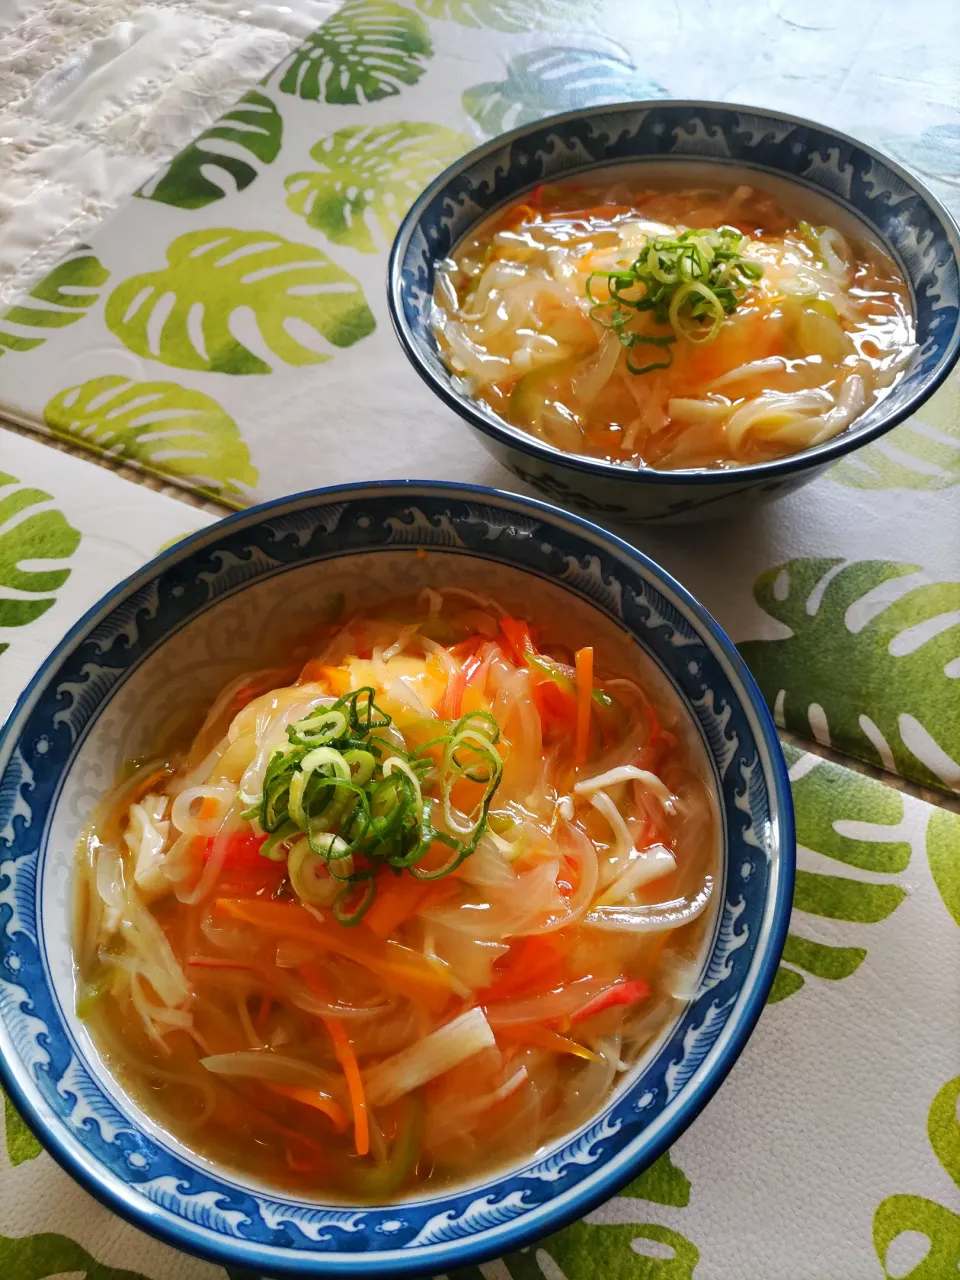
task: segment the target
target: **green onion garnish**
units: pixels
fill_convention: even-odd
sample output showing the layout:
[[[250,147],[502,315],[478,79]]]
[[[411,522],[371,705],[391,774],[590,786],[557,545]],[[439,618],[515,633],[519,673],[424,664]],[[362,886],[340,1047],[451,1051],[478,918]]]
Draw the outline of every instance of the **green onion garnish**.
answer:
[[[470,712],[411,754],[380,733],[392,725],[391,717],[375,705],[375,689],[366,687],[344,696],[331,706],[310,713],[287,729],[288,741],[270,758],[255,813],[267,837],[260,851],[273,861],[287,859],[291,883],[302,900],[310,902],[318,870],[344,886],[333,904],[334,915],[344,924],[357,924],[376,898],[375,875],[384,866],[428,881],[449,874],[474,852],[486,829],[489,809],[503,769],[496,747],[500,730],[494,718],[485,712]],[[463,778],[482,784],[481,798],[472,816],[460,814],[452,805],[452,788]],[[435,842],[448,848],[449,856],[438,869],[426,870],[418,867]],[[442,748],[439,768],[429,751]],[[423,796],[427,783],[435,795]]]
[[[730,226],[717,229],[684,230],[677,238],[649,236],[631,265],[610,271],[593,271],[586,280],[586,294],[592,305],[590,316],[605,328],[615,333],[626,352],[626,367],[631,373],[641,374],[671,366],[673,345],[679,335],[693,342],[709,342],[717,336],[725,316],[733,312],[746,295],[751,285],[763,275],[763,266],[741,255],[742,233]],[[655,323],[671,328],[672,333],[648,334],[629,327],[641,312],[652,312]],[[644,346],[660,348],[660,358],[635,361],[633,349]],[[593,280],[606,279],[609,299],[597,299],[592,288]]]

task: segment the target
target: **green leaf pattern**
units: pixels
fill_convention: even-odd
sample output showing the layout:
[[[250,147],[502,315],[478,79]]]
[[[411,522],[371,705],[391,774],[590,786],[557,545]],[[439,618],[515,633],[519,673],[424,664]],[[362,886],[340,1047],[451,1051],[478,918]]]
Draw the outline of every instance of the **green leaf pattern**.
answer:
[[[3,1097],[4,1111],[5,1140],[8,1157],[12,1166],[16,1166],[39,1156],[43,1149],[8,1097],[0,1091]]]
[[[133,353],[178,368],[242,375],[270,373],[272,367],[264,355],[295,367],[329,360],[329,354],[300,339],[319,336],[336,348],[348,347],[373,331],[375,323],[357,280],[316,248],[286,240],[274,233],[217,228],[183,234],[167,248],[167,268],[128,279],[112,292],[106,307],[106,324]],[[241,309],[252,316],[259,331],[244,342],[235,334]],[[263,356],[252,348],[257,344],[263,349]]]
[[[416,0],[419,11],[432,19],[447,20],[463,26],[475,28],[490,28],[505,32],[512,33],[575,27],[589,21],[595,14],[597,0]]]
[[[23,301],[8,308],[0,317],[0,357],[8,351],[23,352],[40,347],[49,335],[48,331],[75,324],[97,300],[102,286],[106,283],[109,273],[100,263],[89,246],[80,244],[32,288]]]
[[[880,922],[894,912],[906,896],[904,889],[890,879],[878,881],[877,876],[891,877],[907,869],[912,847],[894,835],[904,816],[903,801],[898,792],[872,779],[784,744],[784,751],[791,773],[797,832],[798,860],[792,926],[769,1003],[774,1003],[793,995],[805,985],[804,974],[827,982],[851,977],[868,954],[864,946],[828,943],[808,937],[811,917],[854,924],[854,931],[839,931],[856,936],[859,926]],[[830,874],[804,866],[804,861],[830,860],[868,874],[854,877]],[[848,832],[851,821],[857,823],[856,836]]]
[[[236,105],[180,153],[135,193],[141,197],[184,209],[197,209],[221,199],[233,190],[242,191],[254,181],[259,171],[257,163],[264,165],[274,162],[280,151],[283,127],[282,117],[273,102],[263,93],[254,91],[244,95]]]
[[[940,490],[960,485],[960,376],[955,374],[909,421],[875,442],[857,450],[841,460],[829,473],[830,479],[848,487],[866,490],[898,488],[913,490]]]
[[[269,78],[275,79],[280,91],[306,99],[346,105],[373,102],[398,93],[406,86],[416,84],[425,70],[425,63],[434,52],[426,25],[417,14],[390,0],[349,0],[342,9],[303,42]]]
[[[304,217],[310,226],[323,232],[329,240],[370,254],[388,248],[400,221],[421,190],[439,171],[471,147],[471,139],[441,125],[401,122],[390,125],[348,127],[320,140],[311,150],[311,156],[320,169],[293,173],[285,180],[290,210]]]
[[[931,874],[944,903],[956,923],[960,926],[960,815],[942,807],[931,811],[926,834],[926,848]]]
[[[641,1223],[598,1225],[581,1221],[524,1249],[506,1255],[499,1261],[512,1280],[560,1280],[637,1280],[692,1280],[700,1256],[697,1247],[675,1230],[656,1223]],[[464,1268],[449,1273],[449,1280],[486,1280],[479,1268]]]
[[[56,434],[106,454],[129,461],[161,474],[189,477],[207,493],[228,501],[247,497],[247,489],[256,483],[257,475],[233,419],[210,396],[167,382],[137,382],[119,375],[107,375],[63,390],[44,407],[45,420]]]
[[[28,625],[46,612],[55,602],[55,593],[69,577],[70,571],[62,562],[72,556],[80,541],[81,534],[71,526],[60,511],[44,505],[52,501],[50,494],[40,489],[20,485],[14,476],[0,472],[0,654],[9,647],[9,641],[2,639],[6,629]],[[36,563],[45,561],[51,563],[49,568],[36,568]]]
[[[5,1280],[69,1280],[113,1280],[149,1280],[142,1273],[110,1267],[100,1263],[75,1242],[61,1235],[50,1232],[16,1238],[0,1235],[0,1276]]]
[[[517,56],[508,63],[506,76],[502,81],[480,83],[467,88],[463,94],[463,108],[483,131],[491,136],[561,111],[626,100],[664,96],[666,91],[655,81],[643,75],[628,57],[619,53],[603,53],[588,49],[554,46]]]
[[[902,1194],[888,1197],[876,1209],[873,1226],[874,1247],[887,1280],[947,1280],[960,1272],[960,1215],[935,1201],[915,1195]],[[939,1163],[960,1188],[960,1126],[957,1109],[960,1098],[960,1077],[956,1077],[943,1086],[935,1097],[928,1116],[928,1137]],[[907,1233],[924,1239],[926,1247],[920,1260],[906,1274],[899,1266],[893,1271],[890,1266],[890,1248]]]
[[[764,611],[790,630],[788,638],[750,641],[738,645],[780,724],[806,738],[812,737],[931,787],[960,786],[960,722],[957,681],[948,673],[960,658],[960,583],[896,582],[918,572],[917,566],[886,561],[843,562],[837,559],[800,559],[775,567],[758,578],[753,595]]]

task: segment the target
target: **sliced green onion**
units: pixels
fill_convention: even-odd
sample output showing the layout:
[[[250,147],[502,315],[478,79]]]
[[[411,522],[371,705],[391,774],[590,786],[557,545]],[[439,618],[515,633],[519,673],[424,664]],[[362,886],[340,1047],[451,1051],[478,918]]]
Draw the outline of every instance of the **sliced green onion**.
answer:
[[[675,237],[649,235],[631,265],[610,271],[592,271],[585,282],[585,294],[591,304],[590,317],[605,329],[615,332],[626,354],[626,367],[630,373],[642,374],[671,366],[671,345],[678,336],[694,342],[712,341],[718,335],[725,316],[732,313],[764,271],[761,264],[744,258],[740,251],[744,236],[735,227],[712,229],[690,229]],[[649,311],[655,324],[672,328],[672,334],[649,333],[632,328],[633,317]],[[663,358],[638,362],[631,357],[633,347],[644,344],[662,348]],[[598,297],[593,286],[596,279],[605,279],[608,297]]]
[[[673,328],[689,340],[695,342],[708,342],[716,337],[725,316],[725,310],[717,296],[707,285],[701,282],[690,282],[678,289],[671,302],[668,315]],[[713,318],[709,329],[704,330],[699,322],[709,317]],[[682,315],[686,307],[688,319]],[[705,310],[701,303],[707,304]]]
[[[301,901],[314,906],[330,906],[341,892],[343,886],[331,875],[327,860],[311,848],[307,840],[301,837],[290,851],[287,862],[287,868],[291,886]],[[334,841],[340,838],[333,836]]]
[[[450,855],[441,867],[417,875],[432,879],[449,873],[474,851],[486,828],[487,815],[503,769],[496,747],[500,727],[489,712],[470,712],[411,754],[377,731],[391,727],[392,719],[376,706],[374,688],[364,687],[287,727],[288,742],[274,752],[265,771],[263,791],[253,812],[267,837],[260,849],[267,858],[286,862],[292,888],[309,905],[332,905],[336,918],[346,924],[356,924],[375,898],[377,870],[382,866],[414,872],[435,844],[445,845]],[[453,786],[463,777],[482,786],[479,802],[470,816],[455,815],[450,799]],[[426,797],[423,790],[428,781],[439,788],[439,798]],[[439,770],[429,751],[441,747]],[[442,831],[435,826],[434,813],[444,814]]]

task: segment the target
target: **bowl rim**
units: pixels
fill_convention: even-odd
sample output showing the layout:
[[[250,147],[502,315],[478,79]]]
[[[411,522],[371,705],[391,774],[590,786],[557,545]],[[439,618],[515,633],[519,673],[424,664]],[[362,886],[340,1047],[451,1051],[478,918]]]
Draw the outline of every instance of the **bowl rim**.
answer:
[[[667,97],[616,102],[553,114],[493,137],[451,163],[421,192],[400,223],[389,253],[386,277],[386,300],[394,331],[411,365],[430,389],[461,419],[493,441],[544,462],[602,480],[616,480],[627,484],[672,486],[747,483],[777,480],[828,464],[882,436],[914,414],[944,382],[960,358],[960,320],[943,355],[904,404],[891,413],[883,414],[881,400],[877,422],[858,432],[851,427],[819,445],[776,459],[729,469],[690,468],[673,470],[637,469],[565,451],[540,440],[491,412],[489,417],[476,408],[473,400],[454,391],[448,380],[439,377],[423,357],[404,316],[402,265],[423,210],[450,182],[480,160],[538,130],[606,114],[637,111],[663,107],[740,112],[817,130],[833,139],[855,147],[891,170],[937,215],[943,227],[960,276],[960,223],[921,179],[886,153],[840,130],[811,119],[765,107],[719,101]],[[801,186],[796,176],[758,165],[756,169]],[[724,166],[720,158],[692,157],[700,164]],[[822,198],[843,207],[836,195],[821,190]],[[878,235],[886,250],[898,261],[890,243]],[[502,204],[522,195],[526,185]]]
[[[655,582],[676,594],[725,660],[745,695],[737,698],[756,716],[758,759],[769,771],[776,803],[777,877],[773,901],[766,900],[770,921],[766,951],[760,959],[753,987],[709,1074],[691,1090],[657,1134],[632,1156],[620,1154],[613,1169],[601,1170],[592,1185],[536,1207],[502,1227],[493,1249],[472,1235],[411,1250],[406,1258],[359,1253],[331,1255],[287,1250],[225,1235],[213,1241],[192,1223],[173,1218],[129,1193],[130,1189],[73,1141],[58,1118],[35,1106],[17,1079],[27,1068],[18,1069],[0,1052],[0,1083],[35,1137],[61,1168],[108,1210],[162,1242],[222,1266],[254,1267],[278,1276],[332,1275],[352,1278],[433,1274],[436,1269],[475,1264],[520,1248],[579,1219],[612,1196],[658,1158],[690,1126],[717,1091],[740,1056],[764,1008],[777,973],[791,918],[796,859],[795,819],[788,770],[771,713],[751,672],[723,628],[693,595],[646,553],[590,520],[540,500],[486,486],[448,481],[401,479],[358,482],[307,490],[267,501],[200,528],[159,553],[104,593],[67,631],[38,667],[0,728],[0,778],[20,737],[17,722],[66,656],[89,635],[95,626],[166,568],[187,558],[213,537],[248,525],[254,527],[269,513],[371,494],[402,499],[422,494],[470,501],[503,510],[512,506],[602,543]],[[39,853],[44,855],[49,835],[46,831]]]

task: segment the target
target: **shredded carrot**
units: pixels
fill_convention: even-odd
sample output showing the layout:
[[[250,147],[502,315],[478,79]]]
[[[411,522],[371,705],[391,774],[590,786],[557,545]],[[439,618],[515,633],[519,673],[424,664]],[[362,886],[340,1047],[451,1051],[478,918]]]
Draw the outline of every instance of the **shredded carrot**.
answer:
[[[369,1124],[367,1106],[360,1069],[355,1052],[341,1020],[329,1015],[319,1015],[331,1038],[337,1059],[344,1073],[354,1118],[355,1147],[358,1155],[366,1155],[369,1151]],[[299,968],[300,975],[313,992],[322,999],[329,1000],[331,995],[316,965],[308,963]]]
[[[545,1049],[550,1052],[573,1055],[591,1061],[598,1062],[602,1061],[599,1056],[575,1040],[558,1034],[538,1024],[513,1024],[493,1027],[496,1038]]]
[[[508,617],[503,617],[500,623],[502,633],[517,664],[523,666],[527,654],[535,654],[536,650],[532,640],[528,623],[525,621]]]
[[[224,957],[192,956],[187,963],[189,967],[246,971],[255,972],[255,966]]]
[[[457,890],[457,876],[450,875],[433,882],[421,881],[406,873],[397,878],[389,871],[377,878],[378,892],[373,904],[363,918],[363,924],[371,929],[378,937],[387,938],[406,920],[448,900]],[[438,842],[436,846],[436,866],[449,860],[449,849]],[[429,853],[420,865],[429,870]]]
[[[322,1112],[330,1118],[338,1132],[345,1130],[349,1122],[343,1109],[336,1101],[319,1090],[306,1087],[287,1086],[268,1081],[267,1084],[274,1092]]]
[[[377,895],[373,903],[364,916],[362,923],[380,938],[387,938],[408,918],[417,913],[421,902],[427,895],[430,889],[430,884],[403,873],[397,876],[389,870],[377,876]]]
[[[448,977],[440,967],[432,964],[423,955],[395,942],[383,940],[366,931],[346,929],[338,923],[319,922],[299,904],[274,902],[258,899],[217,898],[214,905],[214,911],[292,940],[302,941],[316,947],[318,951],[334,951],[385,978],[400,992],[435,1013],[443,1012],[451,992]]]
[[[311,659],[304,666],[299,676],[298,683],[318,683],[325,684],[332,693],[339,696],[349,692],[351,683],[349,672],[341,667],[336,667],[323,663],[316,659]]]
[[[580,768],[586,761],[589,742],[593,685],[593,666],[594,652],[592,646],[587,646],[577,651],[575,659],[577,694],[577,716],[575,746],[575,764]]]
[[[330,1034],[338,1061],[343,1069],[354,1117],[354,1134],[356,1153],[361,1156],[368,1154],[370,1149],[367,1106],[361,1074],[355,1052],[341,1021],[332,1017],[324,1017],[323,1021]]]
[[[206,820],[214,817],[218,814],[220,807],[218,801],[211,796],[207,796],[201,802],[199,813],[199,820]]]
[[[504,230],[523,225],[526,221],[537,221],[540,216],[540,211],[536,208],[529,204],[519,204],[509,208],[498,225],[498,230]]]

